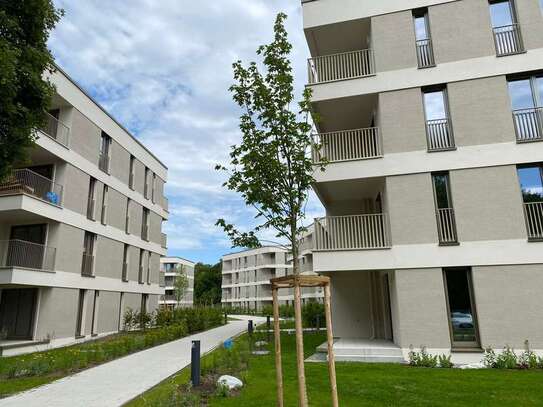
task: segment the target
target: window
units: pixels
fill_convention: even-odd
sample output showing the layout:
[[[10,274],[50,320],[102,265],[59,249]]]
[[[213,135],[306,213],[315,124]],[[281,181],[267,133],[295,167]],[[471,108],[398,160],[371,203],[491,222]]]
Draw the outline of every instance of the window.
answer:
[[[125,233],[130,234],[130,217],[131,199],[129,198],[127,198],[126,212],[125,217]]]
[[[437,88],[423,89],[423,97],[424,109],[426,120],[426,126],[428,151],[438,151],[455,149],[455,145],[450,121],[449,117],[446,87],[439,87]]]
[[[90,232],[86,231],[84,237],[83,249],[82,262],[82,275],[87,276],[94,276],[94,256],[96,236],[95,234]]]
[[[448,269],[444,270],[444,275],[446,296],[452,345],[453,348],[465,348],[469,347],[480,348],[476,315],[472,289],[471,276],[471,270],[468,268],[461,269]]]
[[[508,85],[512,108],[517,140],[519,142],[539,141],[543,140],[543,74],[528,77],[508,80]]]
[[[84,312],[85,299],[86,295],[86,290],[84,289],[80,289],[79,291],[78,306],[76,324],[76,329],[75,334],[76,338],[79,338],[84,336],[84,326],[83,322]]]
[[[152,176],[151,193],[151,199],[154,204],[155,202],[155,196],[156,178],[156,174],[153,173]]]
[[[98,322],[98,315],[99,299],[100,293],[97,289],[94,293],[94,301],[93,306],[92,321],[91,332],[91,336],[95,336],[99,333],[97,333],[98,327],[97,328]]]
[[[434,173],[432,177],[436,210],[436,218],[437,222],[439,243],[442,245],[457,244],[457,235],[454,211],[451,198],[449,177],[448,173]]]
[[[144,197],[147,199],[149,199],[149,182],[150,172],[149,168],[145,167],[145,171],[144,188]]]
[[[129,245],[125,243],[124,248],[123,255],[122,274],[122,281],[127,282],[128,280],[128,263]]]
[[[90,220],[95,220],[95,197],[96,183],[96,179],[95,179],[91,177],[89,183],[88,199],[87,206],[87,218]]]
[[[142,249],[140,249],[139,256],[139,265],[138,280],[139,284],[143,284],[144,263],[144,250]]]
[[[102,131],[101,138],[100,148],[99,163],[99,167],[103,172],[109,173],[110,150],[111,140],[110,136],[103,132]]]
[[[107,215],[108,197],[109,189],[107,185],[104,185],[103,188],[102,202],[101,215],[101,223],[104,225],[108,224],[107,223]]]
[[[147,261],[147,276],[146,280],[147,284],[151,284],[151,272],[150,274],[151,268],[151,252],[148,252]]]
[[[148,241],[149,239],[149,228],[150,212],[148,208],[143,208],[142,217],[142,239]]]
[[[496,52],[497,56],[502,56],[514,54],[524,51],[520,28],[517,22],[515,10],[513,2],[510,0],[498,0],[496,1],[490,1],[490,13],[491,21],[494,37]]]
[[[413,12],[416,46],[418,65],[419,68],[426,68],[435,66],[434,54],[431,39],[428,14],[428,10],[425,8],[412,11]]]
[[[129,176],[129,188],[133,190],[134,190],[135,178],[135,157],[132,155],[130,155],[130,159]]]
[[[528,241],[539,241],[543,240],[543,164],[537,165],[519,166],[517,171],[522,194],[524,209],[525,219],[528,236]]]

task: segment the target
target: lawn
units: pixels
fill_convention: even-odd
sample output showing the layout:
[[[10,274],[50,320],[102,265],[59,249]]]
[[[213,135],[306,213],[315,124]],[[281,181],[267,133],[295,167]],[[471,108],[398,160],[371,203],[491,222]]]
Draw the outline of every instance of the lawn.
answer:
[[[539,370],[528,371],[510,370],[473,370],[417,368],[404,365],[347,363],[336,363],[339,397],[341,406],[493,406],[520,406],[541,405],[543,398],[543,371]],[[212,406],[275,406],[276,399],[274,359],[273,352],[266,356],[254,356],[250,358],[248,371],[242,374],[247,386],[239,394],[228,398],[213,396],[207,402]],[[330,398],[327,365],[322,363],[306,363],[306,373],[310,406],[331,406]],[[283,353],[283,368],[286,406],[297,406],[297,385],[295,347],[295,335],[282,335]],[[172,393],[178,385],[187,383],[189,379],[189,371],[183,371],[179,375],[169,379],[145,394],[130,406],[153,406],[168,405]],[[323,334],[305,334],[305,352],[308,357],[325,339]]]

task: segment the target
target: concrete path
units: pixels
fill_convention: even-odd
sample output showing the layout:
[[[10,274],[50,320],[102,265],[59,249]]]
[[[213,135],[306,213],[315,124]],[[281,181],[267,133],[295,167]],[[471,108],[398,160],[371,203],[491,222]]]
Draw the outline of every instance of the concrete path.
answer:
[[[235,316],[242,321],[232,321],[226,325],[130,355],[78,373],[37,388],[0,400],[0,406],[29,407],[33,406],[64,407],[74,407],[83,406],[88,407],[119,406],[129,401],[190,364],[191,354],[191,340],[201,340],[201,354],[208,352],[221,344],[224,340],[237,335],[247,329],[247,320],[251,319],[257,323],[265,322],[265,318],[259,317]]]

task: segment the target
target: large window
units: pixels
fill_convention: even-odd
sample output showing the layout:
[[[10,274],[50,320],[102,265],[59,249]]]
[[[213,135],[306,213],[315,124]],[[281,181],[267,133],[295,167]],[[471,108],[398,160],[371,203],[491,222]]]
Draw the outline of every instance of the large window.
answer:
[[[445,86],[437,88],[423,89],[423,97],[424,109],[426,120],[427,142],[429,151],[451,150],[455,147],[449,115],[448,108],[447,94]]]
[[[418,64],[419,68],[424,68],[431,67],[435,65],[433,50],[431,39],[428,14],[428,10],[425,8],[412,11],[413,12],[416,46]]]
[[[111,137],[102,131],[101,138],[100,148],[99,163],[99,168],[105,172],[109,172],[110,153]]]
[[[449,269],[444,270],[444,275],[448,310],[452,344],[453,348],[480,347],[478,336],[476,315],[473,297],[471,278],[471,270],[467,268]]]
[[[450,190],[449,173],[436,173],[432,175],[436,212],[436,218],[437,222],[439,243],[445,245],[457,244],[458,240],[456,226],[455,217]]]
[[[522,52],[524,49],[519,25],[518,25],[513,1],[509,0],[498,0],[496,1],[490,1],[490,15],[497,56],[501,56]]]
[[[543,140],[543,74],[522,78],[509,80],[508,84],[515,125],[517,140],[522,142]]]
[[[93,233],[86,231],[84,237],[83,251],[82,260],[82,275],[87,276],[94,276],[94,262],[96,235]]]
[[[539,241],[543,240],[543,164],[537,165],[519,166],[517,171],[522,194],[527,232],[529,241]]]

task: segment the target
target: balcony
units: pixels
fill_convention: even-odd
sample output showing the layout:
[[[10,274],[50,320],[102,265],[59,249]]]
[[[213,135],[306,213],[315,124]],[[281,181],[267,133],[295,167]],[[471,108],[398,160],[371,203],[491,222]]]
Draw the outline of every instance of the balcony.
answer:
[[[312,150],[312,159],[315,164],[323,162],[337,162],[355,160],[359,160],[382,157],[382,146],[378,128],[377,127],[324,133],[314,135],[314,144]]]
[[[435,61],[432,43],[431,39],[425,39],[421,40],[416,40],[416,47],[418,66],[420,68],[427,68],[435,66]]]
[[[101,153],[100,152],[98,166],[100,170],[105,171],[103,172],[109,173],[109,164],[110,158],[107,154]]]
[[[82,256],[82,262],[81,275],[87,277],[93,277],[94,261],[94,256],[90,255],[88,255],[84,253]]]
[[[375,66],[373,50],[369,49],[354,51],[316,57],[308,59],[308,76],[310,85],[335,81],[365,77],[375,75]]]
[[[531,202],[529,203],[524,203],[524,209],[526,224],[528,235],[528,241],[543,241],[543,202]]]
[[[70,130],[68,126],[50,114],[46,112],[46,122],[44,127],[40,128],[41,132],[66,147],[69,147],[69,138]]]
[[[517,142],[522,142],[543,141],[543,107],[535,107],[537,108],[522,109],[513,111],[513,118],[515,126]]]
[[[161,247],[165,249],[167,248],[167,235],[163,233],[161,233]]]
[[[442,118],[444,119],[430,120],[426,121],[427,145],[428,151],[443,151],[455,149],[455,144],[452,130],[449,118]]]
[[[512,24],[493,28],[494,42],[497,56],[505,56],[524,52],[524,48],[519,24]]]
[[[58,206],[62,206],[63,186],[58,184],[47,178],[28,169],[16,169],[0,183],[0,195],[9,195],[24,194],[32,196]]]
[[[390,248],[391,244],[388,228],[387,214],[381,213],[377,214],[338,216],[334,216],[315,219],[315,250],[320,251],[353,250],[378,249],[385,249]]]
[[[0,242],[0,267],[9,268],[22,268],[46,271],[54,271],[55,267],[56,248],[48,247],[43,245],[21,240],[4,240]]]
[[[438,231],[439,243],[442,245],[454,245],[458,243],[458,240],[456,226],[454,210],[453,208],[442,208],[437,210],[437,214],[436,215],[437,219]]]

